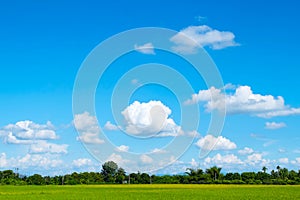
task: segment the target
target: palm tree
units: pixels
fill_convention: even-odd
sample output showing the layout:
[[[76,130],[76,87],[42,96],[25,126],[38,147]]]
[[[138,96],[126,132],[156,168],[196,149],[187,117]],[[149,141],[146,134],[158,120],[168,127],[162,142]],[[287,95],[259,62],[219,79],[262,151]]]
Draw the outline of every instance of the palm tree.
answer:
[[[197,169],[197,170],[190,168],[185,169],[188,171],[184,172],[189,176],[190,183],[197,183],[201,178],[203,174],[203,170],[201,169]]]
[[[217,180],[220,174],[222,168],[219,168],[215,166],[213,167],[212,167],[206,170],[206,173],[210,175],[211,176],[213,180]]]
[[[186,170],[188,171],[184,172],[189,176],[195,176],[196,175],[195,170],[191,168],[187,168]]]
[[[262,170],[265,174],[267,170],[267,167],[263,166],[262,169]]]
[[[280,175],[281,167],[279,166],[276,167],[276,168],[278,172],[278,178]]]

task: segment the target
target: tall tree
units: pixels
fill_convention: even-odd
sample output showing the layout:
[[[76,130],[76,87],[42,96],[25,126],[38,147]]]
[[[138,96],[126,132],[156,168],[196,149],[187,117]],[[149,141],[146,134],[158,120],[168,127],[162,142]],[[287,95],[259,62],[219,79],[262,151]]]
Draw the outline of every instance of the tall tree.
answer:
[[[267,168],[268,167],[264,166],[263,165],[262,170],[265,174],[267,170]]]
[[[123,168],[119,168],[117,171],[116,176],[116,183],[122,184],[124,182],[126,177],[126,173],[124,169]]]
[[[213,180],[217,180],[219,178],[220,174],[222,168],[218,168],[217,166],[214,166],[206,170],[206,173],[210,175]]]
[[[102,173],[105,182],[110,183],[115,183],[115,176],[117,172],[118,166],[115,162],[111,161],[109,161],[105,163],[102,166],[101,175]]]

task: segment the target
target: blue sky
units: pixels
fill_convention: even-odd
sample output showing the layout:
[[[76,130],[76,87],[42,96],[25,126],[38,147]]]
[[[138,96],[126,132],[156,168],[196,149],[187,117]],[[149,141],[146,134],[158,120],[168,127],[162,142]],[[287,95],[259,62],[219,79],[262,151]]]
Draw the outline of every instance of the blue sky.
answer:
[[[107,159],[115,160],[127,170],[154,170],[153,166],[158,166],[154,157],[143,153],[150,152],[160,155],[174,164],[164,168],[168,162],[159,165],[162,169],[152,173],[181,173],[188,167],[200,167],[204,168],[215,165],[222,166],[224,171],[235,171],[260,170],[265,165],[271,170],[278,165],[298,170],[300,166],[299,127],[300,114],[299,43],[299,3],[289,0],[262,4],[260,1],[184,1],[180,2],[168,1],[153,1],[149,2],[129,1],[124,2],[70,1],[11,1],[0,4],[0,140],[0,170],[20,168],[20,173],[27,174],[37,173],[48,174],[66,173],[74,171],[99,170],[101,161],[105,161],[101,154],[92,151],[106,152]],[[153,40],[142,42],[142,37],[126,41],[131,44],[134,51],[120,57],[111,64],[99,82],[95,95],[95,113],[87,109],[79,112],[72,110],[73,102],[72,95],[78,72],[91,51],[105,40],[121,32],[140,27],[158,27],[171,29],[187,35],[197,42],[197,46],[190,45],[182,38],[168,38],[177,48],[170,53],[156,49],[157,43]],[[220,73],[226,88],[208,87],[203,80],[188,63],[175,54],[186,56],[198,55],[190,51],[194,49],[201,51],[199,45],[205,49],[214,62]],[[220,135],[208,135],[207,132],[212,112],[222,112],[222,102],[226,105],[227,111],[224,127]],[[179,149],[158,150],[175,141],[174,137],[191,144],[187,151]],[[149,124],[149,113],[152,108],[158,108],[153,119],[164,119],[164,124]],[[183,84],[184,79],[177,78],[178,73],[190,82],[193,91],[187,90]],[[199,158],[200,149],[213,148],[205,158]],[[148,63],[158,63],[169,67],[151,65],[150,68],[135,66]],[[157,127],[153,125],[161,125],[160,136],[152,137]],[[107,149],[108,140],[117,148],[113,150]],[[194,121],[199,117],[200,121],[199,127],[193,127]],[[158,84],[159,80],[171,84],[164,87]],[[113,46],[116,50],[126,43],[120,42],[119,46]],[[130,97],[126,96],[129,91],[134,91]],[[206,94],[212,95],[213,99],[207,98]],[[199,115],[194,112],[199,107]],[[182,114],[182,108],[187,115]],[[131,154],[137,155],[132,159]]]

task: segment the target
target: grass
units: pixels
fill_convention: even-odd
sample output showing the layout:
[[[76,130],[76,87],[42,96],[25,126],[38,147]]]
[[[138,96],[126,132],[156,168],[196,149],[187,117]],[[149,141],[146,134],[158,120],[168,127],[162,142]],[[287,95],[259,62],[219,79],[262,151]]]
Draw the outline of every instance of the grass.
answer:
[[[290,199],[288,200],[296,199],[300,199],[300,186],[286,186],[244,185],[154,185],[112,185],[78,186],[0,186],[0,199],[20,199],[24,200],[29,199],[95,199],[128,199],[132,200],[137,199],[225,199]]]

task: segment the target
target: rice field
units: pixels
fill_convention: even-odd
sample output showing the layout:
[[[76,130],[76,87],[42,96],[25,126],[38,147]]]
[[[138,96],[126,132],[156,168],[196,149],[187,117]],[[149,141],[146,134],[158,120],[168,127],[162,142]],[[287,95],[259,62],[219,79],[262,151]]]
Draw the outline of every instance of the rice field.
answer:
[[[189,185],[154,185],[114,185],[68,186],[0,186],[0,199],[20,199],[24,200],[29,199],[33,200],[38,199],[113,199],[162,199],[225,199],[272,199],[300,199],[300,186],[277,186],[271,185],[269,186],[263,185]]]

